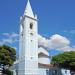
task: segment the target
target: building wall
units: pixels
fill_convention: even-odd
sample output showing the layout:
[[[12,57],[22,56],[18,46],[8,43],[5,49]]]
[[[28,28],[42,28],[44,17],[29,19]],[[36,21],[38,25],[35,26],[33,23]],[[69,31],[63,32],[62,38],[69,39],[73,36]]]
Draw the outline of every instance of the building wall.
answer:
[[[64,75],[61,73],[61,69],[56,67],[52,67],[54,68],[50,68],[49,71],[49,75]]]
[[[62,74],[65,75],[71,75],[70,70],[62,69],[61,70]]]
[[[47,70],[49,69],[39,68],[38,72],[39,74],[37,75],[48,75]]]
[[[22,38],[19,39],[22,39],[22,43],[21,41],[22,46],[19,47],[21,47],[19,52],[20,56],[19,60],[22,62],[19,62],[19,70],[20,68],[19,72],[20,70],[19,74],[20,75],[22,75],[20,73],[24,73],[26,75],[30,74],[30,75],[34,74],[32,75],[36,75],[37,74],[38,64],[38,41],[37,37],[38,39],[37,35],[38,35],[37,20],[35,18],[27,17],[29,16],[24,16],[22,19],[22,24],[21,24],[23,28],[22,27],[23,31],[22,29],[22,36],[21,34]],[[32,23],[32,28],[30,28],[30,26]],[[25,65],[23,66],[21,68],[21,65]],[[21,51],[21,55],[20,53]]]
[[[50,59],[45,57],[40,57],[39,59],[38,57],[38,62],[44,64],[50,64]]]

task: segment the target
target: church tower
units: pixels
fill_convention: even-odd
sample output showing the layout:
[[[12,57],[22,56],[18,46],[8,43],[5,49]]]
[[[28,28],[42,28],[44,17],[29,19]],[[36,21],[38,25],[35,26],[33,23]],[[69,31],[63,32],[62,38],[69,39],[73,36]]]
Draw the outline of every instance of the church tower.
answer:
[[[33,14],[33,13],[29,0],[28,0],[25,11],[24,10],[24,14],[20,19],[20,37],[19,41],[20,39],[19,44],[19,69],[18,72],[19,70],[18,75],[38,75],[38,29],[37,24],[38,26],[37,16]]]

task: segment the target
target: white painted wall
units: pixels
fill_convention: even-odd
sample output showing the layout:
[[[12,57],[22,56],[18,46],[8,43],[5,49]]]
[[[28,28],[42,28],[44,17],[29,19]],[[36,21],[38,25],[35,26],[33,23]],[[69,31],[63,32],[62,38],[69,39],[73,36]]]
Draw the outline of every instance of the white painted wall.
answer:
[[[47,69],[39,68],[38,72],[39,74],[37,75],[47,75],[46,70]]]
[[[49,52],[47,50],[42,47],[41,46],[38,50],[38,54],[41,53],[45,54],[45,55],[49,56]]]
[[[49,58],[41,57],[39,59],[38,57],[38,62],[44,64],[50,64],[50,62]]]
[[[20,49],[20,53],[19,53],[21,58],[19,59],[22,60],[22,59],[25,60],[19,63],[20,72],[22,72],[21,69],[25,71],[25,73],[24,71],[25,75],[33,75],[31,74],[36,75],[37,75],[38,71],[37,73],[38,67],[38,38],[37,40],[38,36],[37,38],[38,32],[37,23],[37,19],[31,17],[27,15],[24,15],[23,19],[22,17],[22,24],[21,24],[23,28],[22,29],[23,33],[23,37],[19,39],[21,39],[22,40],[21,45],[23,45],[19,47],[22,47]],[[33,25],[32,29],[30,29],[30,23],[33,23]],[[21,65],[23,65],[24,63],[24,66],[21,67]],[[33,33],[33,35],[30,34]],[[30,11],[29,13],[31,13]],[[21,75],[20,73],[19,75]]]
[[[71,75],[70,72],[70,70],[61,69],[62,74],[65,75]],[[65,72],[66,72],[66,73],[65,74]]]

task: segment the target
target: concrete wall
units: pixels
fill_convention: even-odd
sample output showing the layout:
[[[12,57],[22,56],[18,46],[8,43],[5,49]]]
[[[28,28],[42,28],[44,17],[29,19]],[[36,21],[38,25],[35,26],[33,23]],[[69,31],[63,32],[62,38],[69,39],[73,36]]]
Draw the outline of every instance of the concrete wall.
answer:
[[[45,57],[40,57],[39,59],[38,57],[38,62],[44,64],[50,64],[50,59]]]
[[[48,75],[46,70],[48,69],[39,68],[38,72],[39,74],[37,75]]]

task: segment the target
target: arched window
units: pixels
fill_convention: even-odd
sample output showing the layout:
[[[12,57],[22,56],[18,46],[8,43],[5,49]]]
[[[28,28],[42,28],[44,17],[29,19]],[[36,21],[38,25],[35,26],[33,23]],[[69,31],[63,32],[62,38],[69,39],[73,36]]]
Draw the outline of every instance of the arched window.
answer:
[[[33,23],[30,23],[30,29],[33,29]]]

